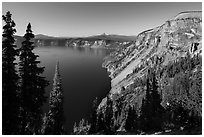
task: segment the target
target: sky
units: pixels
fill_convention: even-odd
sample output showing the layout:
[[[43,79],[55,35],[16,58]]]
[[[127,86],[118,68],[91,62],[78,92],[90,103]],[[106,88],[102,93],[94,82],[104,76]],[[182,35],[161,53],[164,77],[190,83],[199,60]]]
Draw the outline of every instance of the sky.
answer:
[[[171,18],[175,16],[179,13],[183,11],[202,11],[202,2],[177,3],[179,2],[169,3],[162,3],[156,2],[152,3],[148,2],[141,3],[137,2],[127,3],[122,2],[112,3],[108,2],[104,3],[95,2],[89,2],[83,3],[79,2],[75,3],[67,2],[25,2],[2,2],[2,14],[5,14],[9,10],[12,14],[12,18],[16,24],[17,35],[23,36],[25,32],[27,24],[30,22],[32,26],[33,34],[42,34],[51,36],[66,37],[88,36],[97,35],[105,33],[107,34],[130,35],[136,35],[143,31],[162,25],[166,21]]]

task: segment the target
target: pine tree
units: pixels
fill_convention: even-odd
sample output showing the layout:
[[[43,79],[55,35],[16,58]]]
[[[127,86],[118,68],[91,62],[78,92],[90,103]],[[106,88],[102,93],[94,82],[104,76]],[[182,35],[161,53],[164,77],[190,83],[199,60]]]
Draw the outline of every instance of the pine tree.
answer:
[[[64,123],[63,100],[63,96],[62,85],[61,78],[59,72],[59,61],[56,66],[55,74],[53,80],[53,88],[51,92],[50,93],[49,105],[50,107],[48,113],[46,117],[47,117],[43,125],[43,129],[42,133],[44,134],[59,135],[65,134]]]
[[[118,130],[118,129],[120,125],[121,122],[122,124],[120,117],[122,116],[118,113],[117,112],[116,117],[114,123],[114,129],[117,130]]]
[[[156,76],[156,75],[154,72],[152,75],[152,94],[151,92],[152,96],[151,94],[152,101],[151,102],[153,111],[152,115],[153,119],[152,118],[152,123],[156,123],[153,125],[153,129],[157,130],[161,130],[162,118],[162,114],[164,113],[164,109],[161,104],[162,100],[158,91],[158,82]]]
[[[88,122],[89,121],[87,121],[83,118],[82,118],[79,123],[78,128],[76,123],[75,122],[73,130],[73,134],[78,135],[86,135],[90,132],[87,132],[90,130],[90,126]]]
[[[157,111],[158,113],[162,108],[161,109],[161,104],[160,104],[162,100],[159,93],[158,92],[158,84],[155,73],[153,73],[152,84],[152,94],[151,92],[152,96],[152,101],[150,102],[154,104],[151,105],[155,108],[152,109],[155,111],[155,115]]]
[[[142,101],[141,111],[140,118],[141,121],[139,121],[143,124],[140,124],[140,128],[145,131],[145,130],[149,129],[149,125],[148,122],[151,121],[152,116],[151,118],[152,111],[153,109],[152,110],[151,97],[151,92],[150,83],[150,79],[148,75],[146,82],[146,95],[144,99]]]
[[[37,60],[38,56],[33,53],[34,46],[33,43],[32,39],[34,38],[34,34],[32,34],[31,26],[30,22],[27,27],[26,33],[24,36],[25,41],[22,42],[22,46],[20,49],[20,60],[19,64],[20,80],[21,78],[20,85],[20,97],[21,103],[20,101],[21,109],[20,115],[21,117],[21,134],[39,134],[40,127],[42,120],[42,115],[43,113],[42,108],[42,104],[46,102],[46,98],[44,94],[45,92],[45,88],[48,84],[48,80],[47,82],[44,77],[41,76],[44,70],[44,67],[40,67],[37,65],[41,62]]]
[[[146,131],[151,130],[160,130],[161,128],[161,123],[162,121],[161,116],[164,110],[162,106],[161,105],[161,101],[162,101],[158,92],[158,83],[156,79],[156,76],[154,72],[150,72],[149,74],[148,72],[146,87],[146,98],[142,100],[141,114],[140,118],[143,125],[142,130]]]
[[[98,131],[102,131],[103,132],[105,128],[105,118],[103,112],[99,112],[98,117]]]
[[[108,95],[107,98],[107,102],[105,114],[105,130],[106,134],[113,134],[113,127],[114,123],[113,114],[113,103],[110,97],[110,95]]]
[[[97,107],[98,109],[97,103],[98,101],[97,96],[96,98],[93,102],[93,107],[92,108],[93,110],[91,118],[91,126],[89,132],[89,134],[93,134],[97,132],[98,128],[97,112]]]
[[[136,127],[137,129],[137,117],[136,112],[134,108],[134,107],[129,106],[128,113],[126,121],[125,126],[126,131],[130,131],[137,130]]]
[[[18,124],[19,126],[18,119],[18,112],[19,108],[18,104],[19,104],[17,95],[18,85],[18,80],[19,78],[16,71],[15,66],[16,65],[15,60],[16,56],[18,56],[18,51],[16,48],[15,42],[14,35],[16,31],[14,22],[11,18],[12,14],[8,11],[7,14],[2,16],[3,20],[6,23],[3,27],[3,31],[2,38],[3,36],[2,43],[2,134],[18,134]]]

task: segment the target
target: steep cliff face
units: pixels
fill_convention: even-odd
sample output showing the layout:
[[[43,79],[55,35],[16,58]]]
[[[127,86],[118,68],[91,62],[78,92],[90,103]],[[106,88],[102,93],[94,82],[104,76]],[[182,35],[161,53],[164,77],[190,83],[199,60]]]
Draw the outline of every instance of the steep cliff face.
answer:
[[[144,95],[143,89],[146,86],[139,88],[135,88],[130,94],[128,89],[133,85],[137,79],[145,76],[149,67],[154,67],[158,69],[162,68],[172,62],[176,61],[190,53],[191,57],[197,55],[202,56],[202,13],[198,11],[194,12],[183,12],[179,14],[173,18],[167,21],[162,25],[158,27],[145,31],[139,34],[136,38],[134,43],[128,44],[121,49],[113,52],[109,56],[105,58],[105,62],[103,63],[103,67],[107,68],[107,71],[110,72],[110,77],[112,78],[111,83],[112,88],[110,94],[113,100],[117,100],[119,98],[125,98],[126,104],[125,106],[132,102],[139,104],[141,104],[141,101]],[[101,103],[98,108],[100,108],[106,104],[106,97]]]

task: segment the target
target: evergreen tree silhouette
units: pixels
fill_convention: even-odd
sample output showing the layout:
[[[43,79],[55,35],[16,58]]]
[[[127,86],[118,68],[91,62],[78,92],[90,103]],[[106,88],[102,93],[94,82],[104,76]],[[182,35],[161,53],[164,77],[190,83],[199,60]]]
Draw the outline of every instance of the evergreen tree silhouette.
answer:
[[[89,132],[89,134],[93,134],[97,132],[98,128],[98,124],[97,120],[98,122],[97,117],[97,110],[98,106],[97,105],[98,101],[97,96],[93,102],[93,107],[92,108],[93,110],[91,118],[91,126]]]
[[[151,92],[152,96],[152,101],[151,101],[153,108],[152,108],[154,112],[154,114],[159,115],[156,113],[161,111],[162,112],[163,107],[161,107],[161,104],[160,104],[162,100],[159,93],[158,94],[158,89],[159,85],[158,87],[158,81],[157,81],[155,73],[153,73],[152,76],[152,94]]]
[[[107,102],[105,114],[105,133],[108,134],[113,134],[113,128],[114,124],[113,115],[113,102],[110,97],[110,95],[108,95],[107,98]]]
[[[50,93],[49,105],[50,107],[47,115],[44,121],[43,128],[42,134],[60,135],[65,134],[64,123],[65,118],[64,120],[63,102],[63,93],[62,86],[61,77],[59,73],[59,62],[57,62],[55,73],[53,80],[53,88],[51,92]]]
[[[137,130],[136,127],[137,129],[137,117],[136,112],[134,108],[134,107],[129,106],[127,119],[126,120],[125,127],[126,131],[130,131]]]
[[[140,128],[143,130],[149,129],[148,126],[149,126],[148,123],[151,119],[152,110],[151,97],[150,91],[151,93],[150,86],[150,80],[148,75],[146,82],[146,95],[144,99],[142,101],[141,112],[140,119],[142,124],[140,124]]]
[[[98,117],[98,131],[102,131],[103,132],[105,128],[105,117],[103,113],[104,112],[99,112]]]
[[[162,119],[161,117],[164,110],[164,109],[161,105],[161,101],[162,101],[158,92],[158,83],[156,79],[156,75],[153,71],[149,71],[147,76],[146,89],[146,98],[142,100],[141,113],[140,117],[142,125],[142,130],[146,131],[155,130],[159,130],[161,129],[161,125]]]
[[[73,134],[76,135],[88,135],[90,129],[90,125],[89,125],[88,121],[83,118],[82,118],[79,123],[77,127],[77,125],[75,122],[73,129]]]
[[[18,85],[18,81],[19,77],[17,74],[15,67],[16,63],[15,62],[15,57],[18,56],[18,51],[16,48],[15,42],[14,35],[16,31],[14,22],[11,18],[12,14],[8,11],[6,14],[2,16],[2,18],[5,23],[3,27],[2,42],[2,134],[18,134],[18,127],[19,123],[18,118],[18,108],[19,108],[18,104],[19,104],[17,95]]]
[[[39,134],[40,128],[40,126],[42,122],[42,114],[43,114],[42,109],[42,105],[46,102],[46,98],[44,95],[45,91],[45,87],[48,85],[48,81],[46,81],[44,77],[41,76],[44,70],[44,67],[40,67],[37,65],[41,62],[36,59],[40,56],[34,54],[33,51],[34,47],[32,39],[34,38],[34,34],[32,34],[31,26],[30,22],[27,27],[26,33],[24,36],[25,41],[22,42],[22,46],[20,49],[20,60],[19,64],[20,80],[20,100],[21,110],[20,114],[21,118],[21,129],[20,127],[21,134]]]

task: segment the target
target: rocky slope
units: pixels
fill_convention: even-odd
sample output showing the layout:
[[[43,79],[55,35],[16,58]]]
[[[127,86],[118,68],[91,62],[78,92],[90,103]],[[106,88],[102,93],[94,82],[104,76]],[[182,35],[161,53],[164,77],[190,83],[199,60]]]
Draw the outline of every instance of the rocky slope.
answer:
[[[103,65],[107,70],[110,73],[112,90],[111,88],[110,94],[112,98],[115,102],[119,99],[123,99],[123,108],[127,107],[127,105],[133,102],[140,105],[145,93],[143,92],[145,87],[140,88],[136,88],[133,90],[129,90],[138,79],[144,77],[149,67],[155,67],[158,69],[162,68],[170,63],[178,60],[182,57],[186,56],[187,52],[189,52],[191,56],[198,55],[202,56],[202,11],[193,11],[191,12],[184,12],[180,13],[171,19],[167,21],[162,25],[158,27],[141,32],[136,38],[134,43],[130,43],[119,50],[114,51],[110,55],[105,58]],[[106,98],[104,98],[100,104],[98,108],[103,108],[106,104]]]

